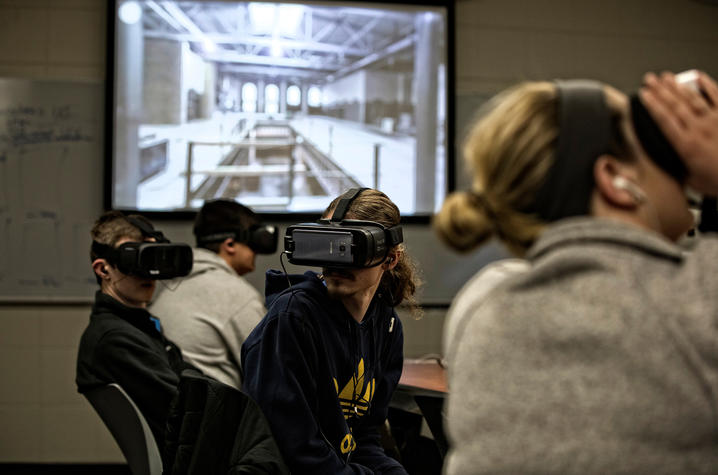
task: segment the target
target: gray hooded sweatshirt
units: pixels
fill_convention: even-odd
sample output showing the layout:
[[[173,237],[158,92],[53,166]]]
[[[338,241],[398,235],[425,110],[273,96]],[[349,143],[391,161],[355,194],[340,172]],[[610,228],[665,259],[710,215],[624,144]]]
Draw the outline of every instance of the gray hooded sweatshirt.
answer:
[[[192,272],[188,276],[159,284],[153,301],[149,309],[151,313],[160,319],[165,335],[180,347],[184,359],[197,367],[207,375],[236,388],[241,389],[240,364],[241,345],[266,312],[261,296],[255,288],[239,275],[218,254],[205,249],[195,248]]]
[[[550,226],[528,253],[531,269],[505,280],[481,302],[467,308],[462,328],[457,328],[449,352],[449,399],[447,405],[447,428],[452,447],[445,464],[445,474],[504,473],[547,473],[570,474],[602,473],[651,474],[718,473],[718,238],[700,238],[690,253],[652,232],[612,221],[589,218],[573,218]]]

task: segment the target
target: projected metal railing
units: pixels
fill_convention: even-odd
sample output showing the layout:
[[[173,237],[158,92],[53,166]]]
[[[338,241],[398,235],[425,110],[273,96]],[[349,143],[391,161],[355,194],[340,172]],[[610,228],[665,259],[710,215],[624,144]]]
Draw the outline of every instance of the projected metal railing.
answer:
[[[185,172],[185,206],[190,209],[194,200],[208,200],[220,198],[241,198],[248,195],[259,196],[274,206],[286,209],[295,198],[304,196],[315,197],[323,196],[334,197],[348,188],[362,186],[359,181],[333,161],[331,157],[321,151],[288,125],[266,124],[258,123],[247,135],[245,139],[238,141],[189,141],[187,145],[187,156]],[[217,166],[203,168],[196,166],[196,152],[199,147],[220,147],[229,148]],[[193,186],[193,177],[205,177],[198,186]],[[373,166],[378,170],[378,147],[375,153]],[[376,182],[379,174],[374,172]]]

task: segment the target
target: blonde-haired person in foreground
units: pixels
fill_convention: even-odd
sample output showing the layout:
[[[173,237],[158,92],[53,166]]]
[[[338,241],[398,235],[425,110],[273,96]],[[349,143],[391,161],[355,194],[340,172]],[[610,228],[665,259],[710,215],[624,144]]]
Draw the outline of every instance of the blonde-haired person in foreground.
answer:
[[[502,283],[479,305],[466,308],[463,328],[456,329],[448,357],[450,394],[447,405],[447,425],[451,448],[444,467],[447,474],[502,473],[716,473],[718,463],[718,239],[703,235],[689,255],[675,243],[693,224],[683,189],[687,184],[708,195],[718,195],[718,84],[702,73],[698,82],[706,97],[676,84],[673,74],[646,75],[640,97],[682,159],[687,175],[680,181],[658,167],[640,145],[631,122],[628,97],[607,85],[583,81],[525,83],[500,94],[474,126],[465,148],[465,156],[474,172],[472,190],[451,195],[434,222],[439,234],[455,249],[472,249],[495,234],[512,252],[529,260],[530,269]]]

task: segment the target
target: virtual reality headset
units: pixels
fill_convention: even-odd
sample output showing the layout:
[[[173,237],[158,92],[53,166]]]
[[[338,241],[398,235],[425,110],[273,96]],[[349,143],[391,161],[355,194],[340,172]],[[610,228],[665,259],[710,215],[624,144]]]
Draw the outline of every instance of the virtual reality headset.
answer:
[[[331,220],[322,219],[315,223],[303,223],[288,227],[284,240],[285,251],[291,264],[324,267],[341,267],[362,268],[373,267],[384,262],[390,249],[403,241],[403,234],[401,226],[386,228],[378,222],[343,219],[350,204],[365,188],[348,190],[339,202]]]
[[[126,242],[116,248],[93,241],[92,250],[97,257],[106,259],[109,263],[117,267],[123,274],[156,280],[169,279],[188,275],[192,269],[193,259],[192,249],[189,245],[182,243],[171,243],[163,234],[144,222],[130,217],[124,217],[132,224],[140,229],[145,238],[154,238],[156,242]]]
[[[637,94],[632,94],[630,98],[631,118],[637,135],[641,144],[653,161],[667,173],[682,182],[687,176],[687,170],[682,160],[672,145],[665,136],[643,104]],[[698,84],[698,73],[695,69],[680,73],[675,76],[676,83],[681,87],[692,89],[702,95],[710,103],[709,97],[700,88]]]
[[[248,229],[240,228],[231,228],[223,229],[207,235],[197,237],[198,244],[204,244],[223,241],[228,238],[232,238],[236,242],[244,243],[257,254],[272,254],[276,252],[278,241],[278,234],[276,226],[258,224],[252,226]]]

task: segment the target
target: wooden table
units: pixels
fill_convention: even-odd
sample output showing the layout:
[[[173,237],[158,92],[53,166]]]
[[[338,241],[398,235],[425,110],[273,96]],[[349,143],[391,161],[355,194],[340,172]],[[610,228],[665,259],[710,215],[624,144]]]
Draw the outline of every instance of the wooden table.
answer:
[[[424,417],[443,458],[448,448],[448,444],[443,429],[443,404],[448,391],[446,369],[440,365],[436,359],[404,359],[403,370],[396,392],[398,396],[405,394],[413,399]]]
[[[405,359],[403,366],[403,371],[399,383],[399,387],[410,392],[441,397],[445,396],[448,391],[446,373],[446,369],[441,366],[437,360],[433,359]]]

